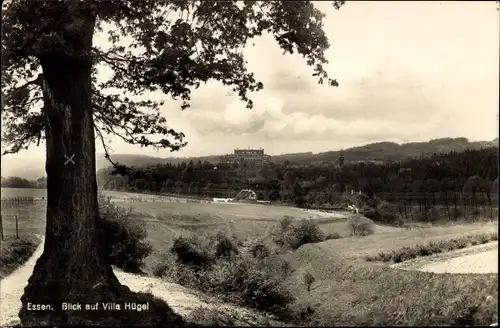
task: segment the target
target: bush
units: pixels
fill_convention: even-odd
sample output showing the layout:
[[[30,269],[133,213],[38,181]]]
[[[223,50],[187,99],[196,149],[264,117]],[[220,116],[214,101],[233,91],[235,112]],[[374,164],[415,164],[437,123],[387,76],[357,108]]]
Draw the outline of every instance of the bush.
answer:
[[[286,234],[289,229],[291,226],[294,219],[292,217],[288,216],[284,216],[278,220],[275,226],[271,232],[271,240],[279,246],[287,246],[286,238]]]
[[[167,273],[170,268],[170,264],[165,261],[166,262],[162,262],[156,266],[153,270],[153,275],[159,278],[165,277]]]
[[[264,258],[270,255],[272,253],[271,252],[268,246],[261,242],[257,242],[250,245],[249,250],[250,254],[255,258],[260,259]]]
[[[290,292],[283,282],[291,274],[291,267],[289,263],[277,256],[270,255],[269,249],[259,241],[249,247],[249,254],[240,252],[236,246],[235,240],[221,232],[211,235],[205,235],[201,237],[177,237],[174,241],[171,251],[175,258],[171,259],[167,257],[154,271],[156,276],[166,276],[181,284],[212,294],[227,300],[266,311],[277,313],[284,313],[289,303],[293,300]]]
[[[196,236],[196,235],[188,237],[180,236],[176,237],[171,248],[171,253],[175,254],[177,261],[183,264],[192,266],[198,270],[205,269],[215,263],[217,259],[227,260],[240,254],[238,247],[239,242],[234,235],[227,231],[220,230],[212,234],[206,234],[202,236]]]
[[[197,236],[184,237],[183,235],[178,237],[174,238],[173,244],[171,248],[171,252],[175,254],[178,261],[183,264],[191,266],[196,269],[202,269],[214,263],[214,256],[209,252],[208,245],[207,241],[202,239]]]
[[[101,221],[101,237],[105,244],[111,264],[116,266],[127,272],[139,273],[144,265],[144,260],[152,251],[152,247],[146,240],[147,236],[147,232],[144,226],[140,223],[133,220],[134,216],[131,210],[125,209],[114,204],[109,200],[101,198],[99,206],[99,214]]]
[[[374,221],[376,221],[390,224],[394,224],[399,225],[401,222],[401,218],[397,206],[391,203],[385,201],[381,201],[383,202],[378,203],[375,208],[366,207],[361,212],[364,216]]]
[[[352,233],[353,234],[357,236],[365,236],[373,234],[375,230],[375,226],[372,220],[363,216],[359,215],[355,215],[355,216],[350,219],[349,218],[348,225],[349,229]]]
[[[237,246],[238,240],[236,240],[234,236],[229,236],[226,232],[222,231],[218,231],[214,234],[209,236],[210,247],[214,252],[214,256],[217,258],[228,258],[232,256],[238,255],[240,253]]]
[[[209,309],[202,307],[198,307],[191,311],[191,312],[187,318],[188,323],[195,325],[199,325],[205,327],[210,327],[208,326],[217,327],[236,326],[236,321],[232,315],[227,313],[226,308],[223,312],[216,309]]]
[[[323,232],[319,227],[317,223],[312,220],[308,219],[302,219],[297,223],[291,225],[289,230],[285,232],[285,239],[291,249],[295,250],[304,244],[321,242],[325,240],[325,236]]]
[[[277,257],[268,257],[260,261],[241,263],[235,276],[235,283],[241,282],[243,301],[242,303],[260,310],[269,311],[276,313],[282,313],[286,312],[287,307],[294,299],[291,293],[284,283],[285,279],[291,274],[291,266],[288,262]]]
[[[271,240],[279,246],[289,249],[295,250],[304,244],[320,242],[326,240],[325,234],[321,229],[316,221],[309,219],[303,219],[295,223],[292,217],[284,217],[279,219],[277,223],[271,232]],[[337,237],[338,235],[331,234],[330,236]]]

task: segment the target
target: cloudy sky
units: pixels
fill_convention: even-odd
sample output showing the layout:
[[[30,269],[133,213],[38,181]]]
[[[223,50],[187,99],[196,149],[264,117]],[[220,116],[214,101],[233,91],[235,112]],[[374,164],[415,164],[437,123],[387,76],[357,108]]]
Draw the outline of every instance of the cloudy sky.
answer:
[[[192,108],[182,112],[178,103],[170,102],[162,110],[172,128],[185,132],[189,145],[180,152],[156,151],[128,145],[113,138],[111,147],[115,153],[133,153],[165,157],[170,156],[192,156],[228,153],[237,147],[262,147],[270,154],[295,152],[335,150],[380,141],[422,141],[443,137],[466,137],[472,140],[491,140],[497,137],[498,127],[496,117],[499,105],[499,67],[500,13],[495,2],[349,2],[338,12],[328,2],[318,2],[317,6],[327,15],[324,21],[326,32],[331,44],[326,56],[330,62],[327,67],[331,77],[338,79],[340,86],[335,88],[317,84],[311,70],[299,56],[284,55],[269,35],[255,40],[255,46],[247,48],[245,53],[250,68],[264,84],[265,89],[252,95],[255,105],[250,111],[228,89],[217,83],[209,83],[194,92]],[[15,165],[37,162],[43,168],[45,151],[43,147],[34,148],[2,158],[2,173]]]

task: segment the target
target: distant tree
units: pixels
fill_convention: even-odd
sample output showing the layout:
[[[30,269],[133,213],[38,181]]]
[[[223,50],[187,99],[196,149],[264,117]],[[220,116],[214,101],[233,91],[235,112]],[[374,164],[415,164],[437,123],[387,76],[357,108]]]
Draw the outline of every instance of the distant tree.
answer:
[[[36,180],[36,188],[45,189],[47,185],[46,178],[44,177],[40,177],[40,178]]]
[[[204,170],[213,170],[215,166],[215,165],[207,161],[204,161],[202,166]]]
[[[18,177],[10,177],[6,178],[2,178],[1,183],[1,187],[8,188],[35,188],[36,186],[36,182],[34,181],[30,181],[26,179]]]
[[[436,204],[436,193],[440,191],[441,189],[441,182],[436,179],[432,178],[425,181],[425,185],[426,191],[430,193],[432,195],[432,199],[433,205],[434,207]]]
[[[381,178],[377,177],[369,177],[371,178],[363,179],[361,180],[359,186],[361,190],[361,191],[365,192],[368,197],[373,198],[375,194],[376,193],[381,191],[383,186],[383,182]]]

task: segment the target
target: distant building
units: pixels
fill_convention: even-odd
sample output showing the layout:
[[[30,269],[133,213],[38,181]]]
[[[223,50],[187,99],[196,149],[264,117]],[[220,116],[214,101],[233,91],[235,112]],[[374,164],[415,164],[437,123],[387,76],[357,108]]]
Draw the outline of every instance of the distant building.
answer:
[[[264,153],[264,149],[235,149],[233,154],[225,155],[220,158],[220,163],[231,164],[236,163],[240,164],[245,162],[250,164],[261,165],[270,161],[271,156]]]

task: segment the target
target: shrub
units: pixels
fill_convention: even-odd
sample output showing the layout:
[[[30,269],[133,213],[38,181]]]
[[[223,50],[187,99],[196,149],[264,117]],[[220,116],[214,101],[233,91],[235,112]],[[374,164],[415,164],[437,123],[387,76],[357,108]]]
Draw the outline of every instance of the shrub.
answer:
[[[392,255],[392,259],[395,263],[399,263],[404,261],[418,257],[419,251],[419,249],[415,247],[410,247],[406,246],[398,250],[393,251]]]
[[[303,276],[303,280],[305,285],[308,292],[310,292],[312,285],[315,281],[315,279],[310,272],[306,272]]]
[[[289,249],[295,250],[304,244],[320,242],[326,240],[325,234],[321,229],[316,221],[309,219],[303,219],[297,222],[290,217],[284,217],[279,220],[271,232],[271,240],[279,246]],[[329,236],[336,238],[340,238],[339,235],[332,234]]]
[[[166,276],[181,284],[186,285],[231,301],[266,311],[278,313],[285,312],[288,304],[293,300],[289,291],[284,282],[291,272],[291,267],[289,263],[277,256],[269,255],[263,257],[256,251],[249,254],[239,252],[228,256],[216,257],[208,246],[212,244],[214,252],[217,248],[214,240],[227,240],[220,233],[216,239],[212,236],[194,237],[179,237],[175,239],[172,252],[175,256],[173,268],[167,263],[168,257],[155,270],[155,274],[159,276]],[[254,249],[265,249],[263,244],[256,243]]]
[[[383,201],[376,205],[376,207],[372,208],[365,208],[361,213],[366,217],[373,220],[373,221],[377,221],[391,224],[395,224],[399,225],[401,220],[399,212],[397,206],[391,203]]]
[[[320,242],[325,240],[325,236],[323,232],[319,227],[317,223],[312,220],[308,219],[303,219],[296,223],[291,225],[287,232],[285,232],[285,240],[290,248],[294,250],[298,249],[302,245],[310,243],[315,243]]]
[[[291,227],[293,220],[293,218],[289,216],[285,216],[279,219],[278,219],[276,224],[274,228],[272,229],[271,234],[271,238],[273,242],[280,246],[286,246],[287,242],[286,241],[286,234],[290,227]]]
[[[212,254],[210,254],[206,240],[203,240],[197,236],[183,237],[185,236],[179,236],[174,239],[173,244],[171,248],[171,252],[175,254],[179,262],[183,264],[191,266],[196,269],[202,269],[214,263],[214,258]]]
[[[349,219],[348,224],[349,229],[354,235],[359,236],[365,236],[370,235],[374,233],[375,226],[372,220],[361,215],[355,215],[355,216]]]
[[[257,242],[250,245],[249,250],[250,254],[255,258],[260,259],[264,258],[270,255],[271,254],[270,250],[268,246],[261,242]]]
[[[202,307],[198,307],[191,311],[187,318],[187,322],[193,325],[199,325],[205,327],[211,326],[215,327],[236,326],[236,321],[231,313],[227,313],[227,308],[223,311],[218,310],[214,308],[209,309]]]
[[[130,209],[125,209],[114,204],[108,199],[101,198],[99,206],[99,214],[101,221],[101,237],[106,247],[111,264],[116,266],[127,272],[138,273],[144,265],[144,260],[152,251],[152,247],[146,240],[147,236],[147,232],[145,228],[141,223],[134,221],[134,215]]]
[[[169,269],[169,264],[166,262],[160,262],[153,270],[153,275],[160,278],[164,277]]]
[[[210,248],[213,249],[214,255],[217,258],[228,258],[239,254],[238,246],[237,245],[237,241],[234,236],[228,236],[227,232],[222,231],[218,231],[214,234],[209,236]]]
[[[243,300],[243,304],[265,311],[270,311],[276,313],[285,313],[288,305],[294,300],[290,291],[284,283],[285,279],[291,274],[291,268],[288,262],[277,257],[275,258],[268,257],[260,261],[247,263],[240,266],[237,274],[235,283],[242,282],[240,289]]]

